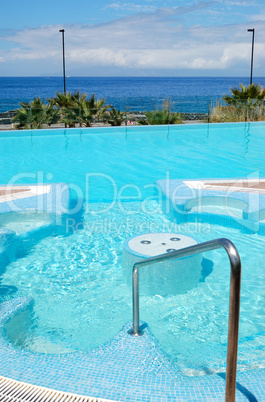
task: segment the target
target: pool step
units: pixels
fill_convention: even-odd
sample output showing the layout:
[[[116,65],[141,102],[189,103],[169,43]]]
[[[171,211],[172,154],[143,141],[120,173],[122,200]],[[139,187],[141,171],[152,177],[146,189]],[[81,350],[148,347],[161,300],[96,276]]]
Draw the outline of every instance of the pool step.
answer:
[[[258,231],[264,226],[265,216],[265,178],[252,178],[248,177],[245,179],[203,179],[197,180],[181,179],[174,179],[158,180],[156,183],[164,196],[163,203],[164,212],[173,214],[179,223],[186,222],[193,218],[199,222],[206,222],[215,223],[220,222],[219,215],[224,223],[225,220],[233,227],[242,226],[254,232]]]
[[[110,400],[92,397],[90,397],[59,391],[43,387],[33,385],[22,382],[17,381],[0,376],[0,402],[22,402],[26,401],[39,402],[92,402],[116,402]]]
[[[32,212],[62,215],[68,211],[70,198],[69,187],[66,183],[52,183],[50,184],[41,183],[32,185],[0,186],[0,213],[21,212],[27,213]]]

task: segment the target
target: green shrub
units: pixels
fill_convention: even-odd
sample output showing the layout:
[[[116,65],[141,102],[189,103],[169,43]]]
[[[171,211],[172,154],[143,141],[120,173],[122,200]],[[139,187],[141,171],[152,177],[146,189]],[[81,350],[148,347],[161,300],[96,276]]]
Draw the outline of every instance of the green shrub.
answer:
[[[178,124],[182,124],[183,122],[181,114],[176,112],[172,112],[173,103],[169,99],[163,101],[163,105],[161,110],[156,109],[152,111],[145,112],[145,119],[142,119],[138,120],[139,124],[146,125],[157,125]]]
[[[240,88],[231,88],[231,95],[226,95],[221,99],[228,105],[223,105],[219,102],[216,102],[216,105],[212,109],[210,116],[210,122],[233,122],[256,121],[265,120],[265,109],[264,105],[265,97],[265,90],[260,85],[254,84],[247,86],[240,84]]]

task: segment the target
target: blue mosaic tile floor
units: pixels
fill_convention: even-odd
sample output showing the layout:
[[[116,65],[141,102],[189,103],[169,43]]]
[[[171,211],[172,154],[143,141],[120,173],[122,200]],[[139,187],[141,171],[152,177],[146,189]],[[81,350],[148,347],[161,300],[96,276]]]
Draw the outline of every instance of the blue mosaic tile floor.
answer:
[[[224,375],[218,374],[200,377],[184,377],[177,373],[161,350],[147,327],[144,330],[144,335],[140,337],[132,337],[128,333],[132,323],[126,325],[109,344],[86,353],[79,353],[59,355],[51,355],[26,352],[12,346],[3,336],[4,325],[11,315],[32,301],[25,298],[2,303],[0,307],[0,329],[1,333],[0,342],[0,375],[24,382],[69,392],[127,402],[133,402],[206,401],[223,401],[225,392],[225,380]],[[238,373],[236,401],[265,401],[265,369]]]

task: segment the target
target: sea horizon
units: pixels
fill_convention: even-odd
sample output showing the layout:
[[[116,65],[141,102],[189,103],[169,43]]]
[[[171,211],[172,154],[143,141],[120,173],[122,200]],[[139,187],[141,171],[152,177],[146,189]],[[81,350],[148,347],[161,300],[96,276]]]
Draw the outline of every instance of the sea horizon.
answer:
[[[160,76],[154,77],[139,76],[121,77],[111,76],[107,77],[85,76],[66,76],[66,91],[86,93],[89,98],[94,93],[97,98],[105,98],[107,104],[111,104],[117,109],[123,110],[128,109],[132,111],[144,111],[162,108],[163,101],[170,99],[172,106],[172,110],[184,113],[207,113],[210,106],[220,101],[224,95],[230,93],[230,87],[238,87],[240,83],[248,86],[250,79],[249,77],[167,77]],[[17,77],[0,77],[0,112],[4,112],[16,109],[20,107],[19,102],[30,102],[36,97],[46,100],[55,96],[56,92],[63,92],[63,76],[46,76]],[[265,87],[265,77],[254,77],[253,82]]]
[[[94,78],[101,79],[155,79],[159,78],[160,79],[206,79],[204,80],[212,79],[242,79],[250,81],[250,76],[223,76],[219,75],[215,76],[183,76],[168,76],[158,75],[154,76],[140,75],[131,75],[125,76],[111,75],[107,76],[95,75],[87,75],[89,76],[81,75],[74,75],[68,74],[65,78],[75,78],[79,79],[83,78],[87,79],[89,78],[96,79]],[[48,75],[16,76],[1,76],[0,74],[0,79],[23,79],[50,78],[63,79],[62,75],[52,75],[46,74]],[[265,76],[261,77],[253,77],[253,83],[256,80],[265,80]]]

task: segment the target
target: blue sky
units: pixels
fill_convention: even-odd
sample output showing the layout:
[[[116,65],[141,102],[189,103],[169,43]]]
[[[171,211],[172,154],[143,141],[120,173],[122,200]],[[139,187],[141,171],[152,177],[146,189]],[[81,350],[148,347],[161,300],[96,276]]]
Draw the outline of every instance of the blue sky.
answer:
[[[139,1],[81,0],[75,3],[69,0],[18,0],[13,0],[12,5],[7,2],[1,5],[0,56],[0,76],[23,76],[62,75],[62,47],[60,29],[65,28],[66,64],[67,75],[86,76],[248,76],[250,71],[251,33],[247,32],[247,28],[255,28],[254,76],[264,76],[265,56],[265,0],[248,1],[230,0],[203,1],[197,0],[143,0]]]

